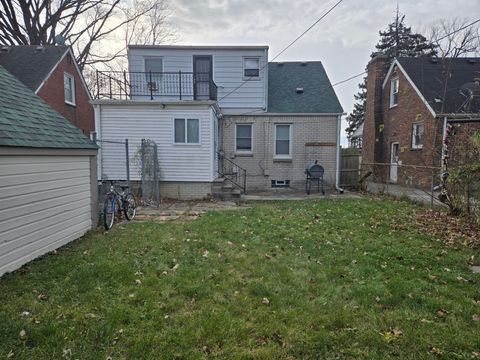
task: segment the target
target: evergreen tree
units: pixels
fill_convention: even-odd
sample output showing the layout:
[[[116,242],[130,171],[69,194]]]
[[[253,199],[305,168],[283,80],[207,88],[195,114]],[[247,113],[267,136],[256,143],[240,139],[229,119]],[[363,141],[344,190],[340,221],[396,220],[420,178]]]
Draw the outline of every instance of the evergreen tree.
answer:
[[[371,54],[372,58],[376,52],[381,52],[387,56],[386,66],[389,67],[394,58],[399,57],[411,57],[430,56],[432,57],[437,55],[437,45],[427,40],[423,35],[412,32],[411,27],[405,26],[405,15],[401,15],[397,9],[395,19],[387,27],[385,31],[379,31],[380,39],[375,47],[376,51]],[[349,139],[354,131],[363,123],[365,118],[367,77],[365,77],[363,82],[359,84],[359,92],[354,96],[356,101],[353,111],[346,118],[348,125],[346,132]]]

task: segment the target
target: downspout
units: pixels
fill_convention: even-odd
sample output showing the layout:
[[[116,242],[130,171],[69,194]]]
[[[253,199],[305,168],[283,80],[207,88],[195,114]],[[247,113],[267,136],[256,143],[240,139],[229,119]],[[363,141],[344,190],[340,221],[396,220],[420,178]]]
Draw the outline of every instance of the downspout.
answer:
[[[96,140],[102,140],[101,123],[101,105],[99,104],[95,104],[94,106],[93,104],[94,110],[95,132]],[[99,181],[102,180],[102,174],[103,156],[103,152],[100,145],[98,150],[97,157],[97,178]]]
[[[341,143],[341,121],[342,115],[338,115],[337,120],[337,137],[336,158],[336,172],[335,187],[337,191],[341,194],[343,194],[344,190],[340,187],[340,165]]]
[[[441,163],[441,175],[446,171],[445,166],[445,160],[446,140],[447,120],[447,116],[444,116],[443,126],[442,143]]]

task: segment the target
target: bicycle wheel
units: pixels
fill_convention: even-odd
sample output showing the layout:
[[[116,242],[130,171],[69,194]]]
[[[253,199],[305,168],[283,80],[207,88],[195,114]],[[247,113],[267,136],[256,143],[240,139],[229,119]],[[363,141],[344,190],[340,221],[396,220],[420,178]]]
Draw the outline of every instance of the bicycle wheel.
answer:
[[[112,194],[108,194],[105,200],[104,205],[103,211],[104,219],[104,226],[106,230],[108,230],[112,228],[114,222],[115,214],[115,196]]]
[[[124,213],[127,220],[133,220],[136,214],[136,203],[134,195],[132,193],[128,193],[125,197],[123,201]]]

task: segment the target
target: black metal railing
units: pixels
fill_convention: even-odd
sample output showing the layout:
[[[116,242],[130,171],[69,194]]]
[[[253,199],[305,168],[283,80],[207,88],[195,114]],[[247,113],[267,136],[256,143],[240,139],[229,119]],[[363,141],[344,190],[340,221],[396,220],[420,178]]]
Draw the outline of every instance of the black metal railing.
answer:
[[[221,153],[217,151],[218,165],[218,173],[233,184],[233,185],[237,187],[243,191],[243,193],[246,193],[246,178],[247,174],[246,170],[234,162],[227,158]]]
[[[176,72],[149,72],[105,71],[96,71],[96,99],[116,99],[120,100],[149,98],[150,100],[168,98],[183,100],[217,100],[217,87],[212,78],[210,73]]]

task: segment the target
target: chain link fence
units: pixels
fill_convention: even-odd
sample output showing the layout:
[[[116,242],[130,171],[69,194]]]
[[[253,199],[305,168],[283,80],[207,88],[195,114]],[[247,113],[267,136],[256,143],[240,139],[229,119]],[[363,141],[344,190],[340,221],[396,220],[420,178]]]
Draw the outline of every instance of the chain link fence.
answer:
[[[441,167],[412,165],[397,163],[369,163],[363,162],[360,171],[360,178],[359,182],[361,189],[372,193],[383,194],[405,199],[433,206],[443,204],[439,201],[441,180]]]

